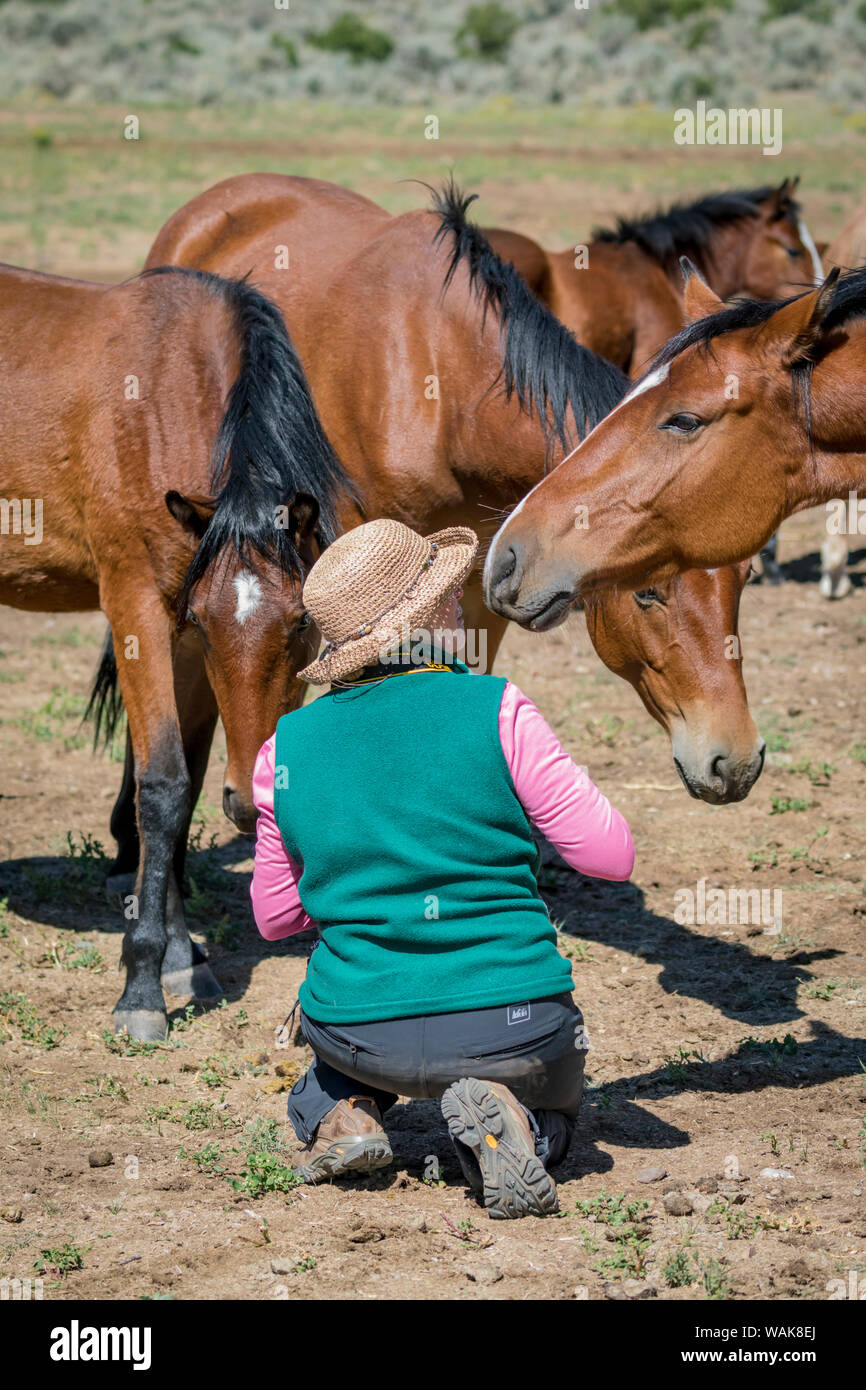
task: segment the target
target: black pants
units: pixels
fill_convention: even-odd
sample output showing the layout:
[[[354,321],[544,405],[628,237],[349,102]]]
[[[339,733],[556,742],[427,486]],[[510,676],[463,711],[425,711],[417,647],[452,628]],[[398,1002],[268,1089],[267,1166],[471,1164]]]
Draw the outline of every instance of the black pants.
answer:
[[[320,1121],[341,1100],[362,1092],[373,1097],[383,1114],[402,1095],[414,1098],[438,1097],[459,1078],[473,1076],[506,1084],[529,1113],[540,1159],[551,1164],[563,1157],[582,1099],[586,1044],[582,1015],[570,995],[565,993],[525,1003],[461,1012],[351,1024],[320,1023],[301,1013],[302,1032],[316,1055],[314,1063],[288,1094],[288,1116],[299,1139],[309,1144]]]

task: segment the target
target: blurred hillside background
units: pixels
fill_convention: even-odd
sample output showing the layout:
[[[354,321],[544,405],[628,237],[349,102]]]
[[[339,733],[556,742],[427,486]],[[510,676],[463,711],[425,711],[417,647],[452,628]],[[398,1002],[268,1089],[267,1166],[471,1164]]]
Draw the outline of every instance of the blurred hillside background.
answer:
[[[358,5],[339,0],[228,0],[211,4],[167,0],[0,0],[0,90],[6,94],[43,93],[76,101],[175,101],[194,103],[312,98],[395,104],[443,99],[473,103],[504,91],[523,103],[684,103],[703,97],[724,106],[766,102],[773,92],[809,91],[840,105],[866,99],[866,2],[862,0],[589,0],[585,10],[572,0],[370,0]]]
[[[232,174],[263,169],[333,179],[361,191],[395,212],[424,204],[427,194],[413,180],[434,182],[450,173],[481,194],[478,220],[514,227],[558,248],[586,239],[595,225],[713,189],[763,185],[799,172],[808,221],[818,239],[831,239],[866,192],[866,0],[590,0],[587,11],[566,0],[244,0],[0,0],[0,259],[59,273],[114,280],[138,270],[159,227],[176,208],[207,186]],[[678,147],[673,142],[673,110],[701,98],[723,107],[753,105],[784,109],[784,152],[769,159],[756,147]],[[128,114],[140,118],[140,139],[124,139]],[[438,139],[427,139],[430,114],[439,118]]]

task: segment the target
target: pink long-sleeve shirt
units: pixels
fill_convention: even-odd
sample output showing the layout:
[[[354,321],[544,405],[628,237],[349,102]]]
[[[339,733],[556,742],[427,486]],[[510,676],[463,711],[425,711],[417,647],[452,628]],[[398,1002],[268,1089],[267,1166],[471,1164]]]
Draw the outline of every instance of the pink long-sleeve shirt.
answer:
[[[634,847],[627,822],[593,783],[588,774],[572,761],[535,705],[513,683],[506,682],[499,710],[499,738],[516,792],[531,823],[552,843],[569,866],[587,875],[610,880],[628,880],[634,864]],[[256,923],[263,937],[274,941],[315,926],[301,904],[298,885],[302,870],[287,853],[274,816],[275,734],[260,748],[253,775],[253,800],[259,812],[251,895]]]

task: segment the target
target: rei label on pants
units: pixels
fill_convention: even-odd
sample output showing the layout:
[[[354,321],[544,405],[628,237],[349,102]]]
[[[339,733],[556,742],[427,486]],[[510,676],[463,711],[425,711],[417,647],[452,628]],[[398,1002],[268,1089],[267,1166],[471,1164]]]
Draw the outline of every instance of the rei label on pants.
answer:
[[[530,1021],[531,1013],[529,1002],[520,1004],[507,1006],[507,1023],[509,1026]]]

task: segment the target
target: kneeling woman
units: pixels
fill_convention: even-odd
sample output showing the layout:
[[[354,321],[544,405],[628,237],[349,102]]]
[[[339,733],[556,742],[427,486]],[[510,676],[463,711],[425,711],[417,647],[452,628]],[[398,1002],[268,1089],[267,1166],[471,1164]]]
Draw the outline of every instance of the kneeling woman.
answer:
[[[379,519],[338,538],[312,568],[304,589],[304,604],[328,643],[321,657],[300,674],[330,691],[284,718],[258,756],[253,787],[259,814],[252,896],[257,925],[268,940],[317,926],[319,935],[300,994],[302,1029],[316,1060],[289,1095],[289,1119],[307,1149],[301,1171],[309,1182],[376,1169],[393,1158],[381,1116],[399,1097],[438,1097],[464,1173],[495,1218],[555,1211],[557,1191],[547,1169],[564,1157],[581,1100],[585,1054],[581,1015],[573,1000],[571,966],[557,951],[556,934],[535,881],[539,860],[531,825],[548,838],[572,867],[608,880],[628,878],[635,857],[627,823],[564,751],[534,705],[504,678],[470,673],[465,666],[418,642],[396,662],[387,657],[404,633],[458,628],[460,588],[474,561],[478,541],[472,531],[455,527],[424,539],[397,521]]]

